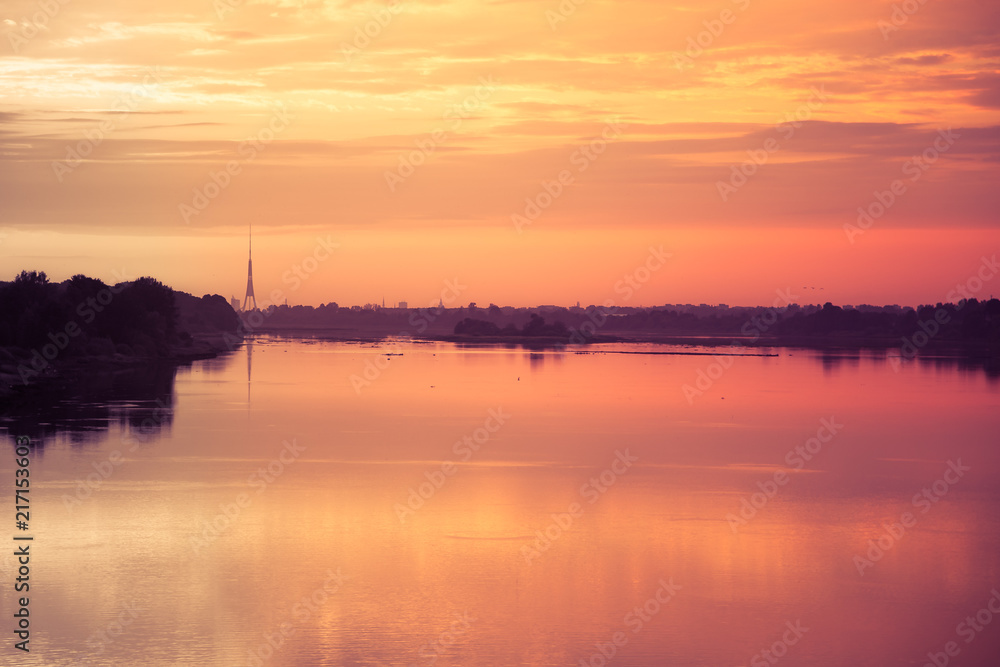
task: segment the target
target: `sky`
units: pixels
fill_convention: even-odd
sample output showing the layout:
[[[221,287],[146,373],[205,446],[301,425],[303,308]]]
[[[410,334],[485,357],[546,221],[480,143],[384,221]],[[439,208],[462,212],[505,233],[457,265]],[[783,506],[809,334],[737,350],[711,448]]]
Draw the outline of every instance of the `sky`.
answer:
[[[668,1],[650,0],[402,0],[390,2],[267,0],[177,0],[168,4],[113,0],[4,0],[0,13],[0,280],[26,269],[44,270],[55,281],[83,272],[110,282],[149,275],[186,292],[244,297],[248,226],[253,225],[254,284],[258,299],[301,304],[430,303],[523,305],[714,303],[769,306],[781,290],[802,303],[936,304],[1000,251],[998,165],[1000,150],[1000,3],[978,0],[845,1],[820,5],[789,0]],[[987,279],[974,294],[984,298],[1000,291]]]

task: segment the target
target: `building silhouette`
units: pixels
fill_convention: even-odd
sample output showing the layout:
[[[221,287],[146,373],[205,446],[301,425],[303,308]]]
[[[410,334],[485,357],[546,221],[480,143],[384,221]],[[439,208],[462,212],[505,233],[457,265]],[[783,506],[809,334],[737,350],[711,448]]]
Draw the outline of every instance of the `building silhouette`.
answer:
[[[242,310],[246,311],[250,309],[248,306],[252,302],[252,309],[257,310],[257,303],[255,298],[252,277],[252,224],[251,222],[248,238],[248,278],[245,298],[243,304]]]

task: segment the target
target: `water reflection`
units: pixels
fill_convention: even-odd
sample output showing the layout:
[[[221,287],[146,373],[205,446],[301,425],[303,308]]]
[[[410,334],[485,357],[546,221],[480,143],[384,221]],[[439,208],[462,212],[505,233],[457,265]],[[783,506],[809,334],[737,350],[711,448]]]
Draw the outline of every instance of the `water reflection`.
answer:
[[[247,339],[244,345],[246,357],[247,371],[247,408],[249,413],[251,402],[252,367],[252,358],[254,341],[252,337]]]
[[[851,352],[824,352],[816,356],[821,363],[825,373],[833,373],[838,371],[842,365],[857,367],[861,359],[861,354],[857,351]]]
[[[711,355],[667,354],[662,346],[610,346],[579,354],[402,342],[400,356],[387,356],[390,344],[310,342],[263,336],[235,354],[101,394],[107,412],[91,435],[114,427],[139,428],[150,417],[150,446],[132,451],[112,437],[88,447],[51,446],[37,465],[39,532],[47,569],[35,589],[45,649],[20,662],[31,667],[77,664],[332,666],[596,665],[618,631],[629,639],[606,664],[654,667],[665,665],[748,665],[798,620],[810,630],[788,653],[787,665],[878,667],[918,664],[954,637],[955,624],[984,605],[1000,573],[1000,451],[994,446],[999,404],[995,385],[954,365],[908,364],[895,372],[874,355],[847,360],[796,351],[737,359],[690,403],[680,388],[718,360]],[[860,576],[854,562],[905,510],[918,514],[917,523]],[[951,458],[972,468],[924,514],[911,498],[944,475]],[[983,632],[961,655],[966,667],[993,665],[1000,632]],[[843,425],[799,470],[788,458],[819,432],[823,419]],[[130,604],[142,611],[112,644],[95,646],[93,639]],[[23,433],[29,417],[69,428],[75,421],[55,418],[50,405],[23,410],[16,428]],[[638,617],[663,581],[680,586],[673,600]],[[778,469],[788,474],[788,482],[761,502]],[[614,465],[626,451],[637,460],[625,469]],[[342,585],[325,587],[331,572],[345,577]]]
[[[796,349],[794,353],[812,357],[821,363],[825,372],[831,373],[839,371],[843,366],[856,367],[864,361],[873,362],[880,366],[885,366],[894,372],[911,365],[923,368],[931,368],[944,373],[954,370],[982,373],[992,381],[1000,380],[1000,358],[987,356],[936,355],[920,355],[914,358],[900,357],[898,349],[884,350],[855,350],[823,351],[819,352],[806,349]]]
[[[71,442],[80,445],[97,442],[109,430],[117,428],[133,432],[147,440],[171,425],[174,407],[174,384],[178,373],[192,373],[191,363],[97,371],[74,375],[60,382],[6,399],[0,407],[0,430],[31,436],[43,447],[47,440],[64,436]],[[984,375],[992,385],[1000,380],[1000,359],[956,356],[923,356],[912,360],[899,358],[895,350],[839,351],[820,351],[796,349],[783,351],[789,356],[805,356],[820,364],[826,374],[838,373],[844,368],[859,369],[862,363],[896,372],[910,367],[940,373],[958,372]],[[468,352],[466,362],[486,361],[486,356],[473,353],[505,350],[515,354],[524,350],[531,371],[542,371],[547,363],[562,361],[564,354],[622,351],[632,354],[661,354],[674,350],[683,355],[695,350],[698,354],[729,353],[729,348],[647,345],[592,346],[534,345],[517,343],[487,344],[462,343],[447,346],[450,350]],[[236,353],[198,361],[197,370],[212,376],[229,373],[235,358],[246,357],[246,405],[249,412],[251,405],[254,338],[250,336]],[[277,334],[258,337],[265,344],[296,342],[302,345],[329,344],[330,340],[322,334],[300,337]],[[748,355],[778,356],[776,349],[745,349]],[[359,346],[381,350],[387,343],[358,341]],[[441,346],[433,343],[416,343],[415,345]]]
[[[101,440],[109,430],[119,430],[133,434],[143,441],[148,441],[172,425],[174,409],[174,386],[178,367],[173,365],[154,365],[125,369],[103,369],[71,375],[49,384],[32,387],[5,400],[0,408],[0,428],[11,434],[30,436],[40,448],[50,441],[64,438],[76,445],[92,444]]]

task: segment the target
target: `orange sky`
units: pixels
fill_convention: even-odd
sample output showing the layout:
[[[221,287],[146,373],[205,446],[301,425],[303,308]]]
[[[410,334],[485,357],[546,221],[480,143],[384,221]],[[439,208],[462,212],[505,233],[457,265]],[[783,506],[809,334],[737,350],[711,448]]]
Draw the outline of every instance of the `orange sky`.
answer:
[[[940,300],[1000,247],[997,228],[1000,84],[1000,4],[971,0],[915,2],[909,16],[889,2],[854,0],[826,5],[778,0],[653,2],[636,0],[420,1],[179,0],[159,7],[102,0],[42,3],[10,0],[0,14],[0,254],[3,280],[25,267],[46,270],[54,280],[82,272],[108,280],[150,274],[182,290],[243,296],[247,222],[255,223],[255,284],[259,295],[279,288],[290,303],[435,302],[449,280],[467,286],[455,303],[584,304],[614,298],[623,306],[686,302],[771,304],[776,288],[799,287],[800,303],[914,303]],[[616,283],[645,263],[652,246],[672,255],[626,302],[614,292]],[[328,259],[311,264],[319,238],[337,246]],[[874,214],[866,229],[856,228],[859,206]],[[296,278],[303,261],[315,269]]]

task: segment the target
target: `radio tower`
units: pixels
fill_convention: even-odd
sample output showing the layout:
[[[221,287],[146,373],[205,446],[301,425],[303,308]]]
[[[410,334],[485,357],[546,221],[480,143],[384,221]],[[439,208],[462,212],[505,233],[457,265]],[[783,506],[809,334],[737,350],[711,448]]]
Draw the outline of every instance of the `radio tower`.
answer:
[[[257,309],[257,305],[254,293],[252,278],[252,221],[250,225],[248,240],[248,279],[245,298],[243,303],[242,310],[247,312],[248,308],[248,304],[252,301],[253,306],[251,307],[255,310]]]

